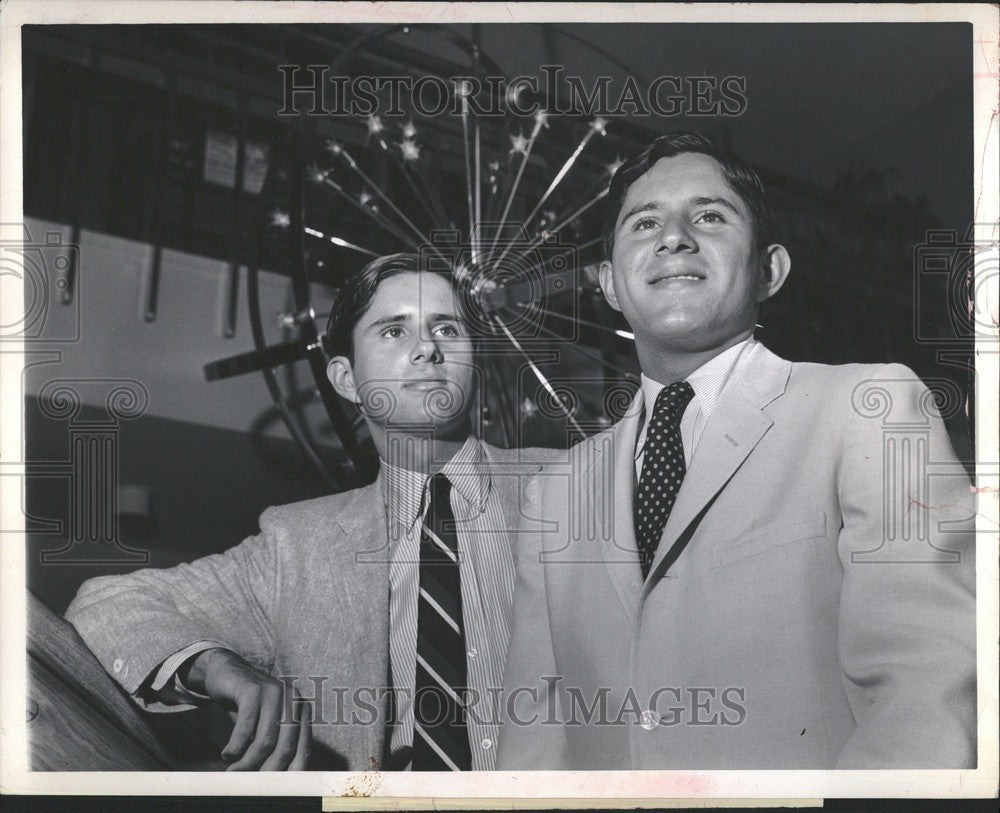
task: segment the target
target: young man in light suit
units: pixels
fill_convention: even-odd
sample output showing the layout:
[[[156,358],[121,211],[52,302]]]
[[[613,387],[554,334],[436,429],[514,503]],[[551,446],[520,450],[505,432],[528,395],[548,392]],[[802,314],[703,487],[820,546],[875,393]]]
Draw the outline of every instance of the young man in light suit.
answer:
[[[417,255],[397,254],[375,260],[345,284],[332,310],[327,336],[330,380],[338,393],[359,406],[380,456],[381,470],[375,484],[346,493],[269,509],[260,518],[261,533],[224,553],[166,570],[144,570],[126,576],[96,578],[84,583],[66,615],[114,678],[147,710],[174,711],[212,700],[237,713],[234,731],[223,753],[235,770],[411,768],[415,770],[491,769],[495,765],[497,732],[495,706],[506,653],[514,575],[508,529],[519,527],[519,482],[539,469],[554,453],[547,450],[506,451],[489,446],[470,434],[477,379],[468,316],[451,278],[422,270]],[[292,690],[311,699],[311,711],[292,720]]]
[[[500,768],[602,769],[956,768],[976,765],[976,708],[973,498],[929,391],[902,365],[824,365],[785,362],[753,339],[759,304],[779,291],[789,272],[789,253],[777,243],[759,179],[749,166],[694,133],[664,136],[619,169],[611,185],[607,253],[599,273],[606,299],[630,323],[643,376],[641,388],[624,420],[573,448],[567,470],[543,474],[530,488],[525,510],[552,523],[549,531],[525,534],[518,542],[514,620],[506,680],[510,701],[501,739]]]

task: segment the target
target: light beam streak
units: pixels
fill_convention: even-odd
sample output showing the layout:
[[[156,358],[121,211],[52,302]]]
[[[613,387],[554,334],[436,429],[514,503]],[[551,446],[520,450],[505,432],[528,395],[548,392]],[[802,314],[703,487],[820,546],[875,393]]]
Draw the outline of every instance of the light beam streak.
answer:
[[[359,166],[347,150],[340,146],[336,153],[343,157],[350,167],[362,180],[365,184],[372,188],[375,192],[392,210],[414,233],[423,244],[431,246],[431,242],[389,198],[381,189]]]
[[[586,435],[569,410],[558,396],[550,383],[502,320],[494,314],[494,319],[506,335],[508,339],[519,353],[524,357],[535,376],[553,399],[559,405],[569,421],[582,436]]]
[[[550,237],[556,235],[562,229],[602,199],[608,194],[609,189],[605,188],[604,190],[564,219],[559,225],[551,229],[546,229],[520,253],[522,257],[528,252],[532,250]]]
[[[383,228],[396,236],[408,246],[416,251],[419,247],[417,243],[392,222],[370,207],[363,204],[345,191],[339,184],[328,177],[324,176],[320,182],[332,188],[346,200],[375,221]]]
[[[499,224],[505,224],[515,195],[525,169],[535,141],[546,121],[545,113],[539,112],[535,118],[535,125],[530,136],[515,178],[507,197],[502,214],[499,219]],[[502,226],[498,226],[494,239],[489,251],[490,258],[496,248]]]
[[[552,193],[562,181],[586,146],[597,131],[604,135],[604,127],[607,122],[598,117],[590,126],[587,132],[577,147],[564,164],[532,211],[523,222],[524,228],[528,226]]]
[[[471,259],[474,264],[477,260],[477,255],[472,236],[475,228],[475,216],[473,198],[471,158],[469,148],[469,135],[468,120],[469,106],[467,97],[463,94],[461,98],[462,102],[461,118],[463,137],[463,148],[465,168],[467,201],[471,255]]]
[[[367,255],[373,257],[377,257],[382,256],[375,252],[342,239],[342,238],[332,235],[327,235],[317,230],[308,227],[304,227],[304,232],[308,235],[322,240],[326,240],[337,246],[353,250]]]
[[[636,381],[640,380],[638,376],[610,363],[591,351],[579,346],[575,342],[565,341],[567,347],[588,358],[616,373],[621,377]],[[558,316],[569,321],[577,321],[610,332],[617,333],[619,332],[581,319],[576,319],[544,309],[538,309],[550,315]],[[558,339],[566,339],[557,333],[541,325],[536,325],[537,329],[549,336]]]

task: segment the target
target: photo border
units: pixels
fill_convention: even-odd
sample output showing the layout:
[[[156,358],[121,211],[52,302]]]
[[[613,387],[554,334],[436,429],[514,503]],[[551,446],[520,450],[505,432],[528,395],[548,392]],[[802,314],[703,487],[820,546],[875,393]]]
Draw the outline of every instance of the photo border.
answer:
[[[824,797],[995,797],[998,780],[998,578],[997,532],[977,534],[978,768],[974,770],[788,771],[711,771],[493,772],[441,776],[391,772],[267,774],[200,773],[32,772],[27,767],[25,612],[25,536],[6,533],[0,555],[0,599],[2,603],[0,727],[0,784],[4,793],[175,795],[323,796],[324,810],[433,805],[441,807],[511,806],[667,807],[667,800],[725,799],[745,805],[749,799],[793,799],[804,805]],[[979,254],[996,258],[998,233],[997,153],[998,8],[984,5],[796,5],[504,3],[458,4],[428,3],[124,2],[35,2],[11,0],[0,11],[0,74],[3,78],[0,114],[0,223],[23,223],[20,26],[24,24],[256,23],[521,22],[696,22],[700,23],[807,22],[972,22],[975,43],[973,68],[976,244]],[[978,516],[984,528],[998,528],[998,396],[998,337],[978,335],[975,341],[977,382],[976,421]],[[21,382],[23,347],[0,345],[1,416],[0,461],[23,461]],[[22,516],[20,477],[0,476],[0,506],[5,527],[15,527]],[[976,307],[997,325],[998,298],[995,284],[977,287]],[[24,306],[7,296],[0,304],[0,324],[12,324]]]

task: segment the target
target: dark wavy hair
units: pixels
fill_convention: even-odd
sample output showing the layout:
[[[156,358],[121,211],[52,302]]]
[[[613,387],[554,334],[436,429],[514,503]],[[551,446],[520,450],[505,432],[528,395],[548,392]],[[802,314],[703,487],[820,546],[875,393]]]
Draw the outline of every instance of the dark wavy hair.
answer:
[[[773,214],[767,203],[762,182],[751,166],[733,153],[718,147],[700,133],[680,132],[660,136],[636,156],[623,163],[613,177],[608,194],[607,213],[604,234],[604,247],[606,259],[611,259],[617,221],[628,190],[632,184],[651,169],[661,159],[688,153],[704,154],[715,159],[721,166],[725,180],[748,208],[752,219],[752,229],[756,249],[760,251],[774,242],[776,229]]]
[[[346,356],[353,364],[353,330],[369,308],[382,281],[404,273],[433,273],[445,279],[456,289],[454,277],[447,273],[429,269],[417,254],[407,253],[397,253],[374,259],[346,279],[331,309],[324,338],[324,346],[330,356]]]

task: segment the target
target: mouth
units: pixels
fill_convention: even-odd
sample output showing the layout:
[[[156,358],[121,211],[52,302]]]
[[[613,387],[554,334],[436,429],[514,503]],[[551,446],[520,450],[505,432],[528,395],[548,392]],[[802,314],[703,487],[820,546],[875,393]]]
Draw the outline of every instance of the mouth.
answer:
[[[405,383],[403,386],[404,389],[411,389],[419,391],[425,391],[435,389],[439,389],[447,387],[450,383],[447,379],[420,379]]]
[[[651,278],[648,282],[649,285],[656,285],[662,283],[666,283],[682,281],[691,282],[703,281],[707,278],[706,275],[696,272],[685,271],[681,272],[670,272],[659,274]]]

